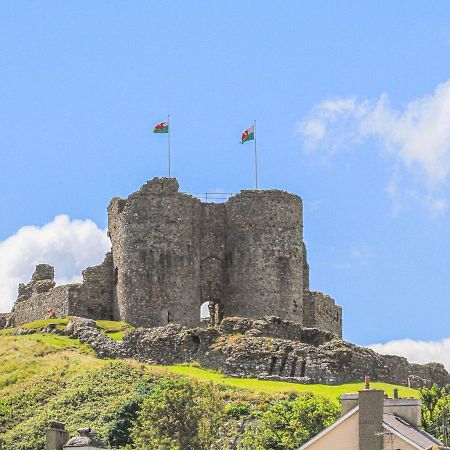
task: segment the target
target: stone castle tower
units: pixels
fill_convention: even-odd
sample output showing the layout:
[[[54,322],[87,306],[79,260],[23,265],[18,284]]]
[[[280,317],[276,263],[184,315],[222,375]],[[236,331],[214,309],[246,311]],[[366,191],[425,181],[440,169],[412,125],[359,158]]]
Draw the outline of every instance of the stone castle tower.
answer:
[[[191,327],[200,326],[200,306],[208,301],[212,323],[220,322],[222,317],[236,317],[259,318],[265,316],[274,316],[310,327],[331,331],[342,336],[342,311],[329,296],[309,290],[309,270],[303,236],[302,202],[299,196],[278,190],[244,190],[224,203],[202,203],[199,199],[180,192],[177,180],[173,178],[155,178],[125,199],[113,198],[108,209],[108,229],[113,249],[102,265],[83,271],[83,284],[54,287],[52,283],[52,271],[42,264],[37,270],[51,275],[47,283],[42,282],[42,274],[35,274],[31,283],[20,288],[20,292],[26,292],[31,294],[19,297],[14,309],[16,323],[33,320],[48,307],[54,308],[61,315],[80,315],[95,318],[123,320],[138,326],[153,327],[176,323]],[[34,280],[40,280],[40,290],[34,289]]]

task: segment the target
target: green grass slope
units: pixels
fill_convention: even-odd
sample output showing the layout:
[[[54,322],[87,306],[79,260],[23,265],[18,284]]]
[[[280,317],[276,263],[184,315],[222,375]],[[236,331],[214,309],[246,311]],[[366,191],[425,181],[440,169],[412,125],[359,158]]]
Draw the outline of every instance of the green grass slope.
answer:
[[[184,376],[199,381],[216,383],[226,390],[229,398],[263,404],[291,393],[311,392],[322,395],[336,402],[341,393],[356,391],[364,386],[360,383],[337,386],[311,385],[301,385],[292,383],[225,377],[219,373],[194,366],[182,365],[165,367],[142,364],[135,361],[98,359],[92,349],[76,340],[51,333],[41,333],[13,336],[10,330],[1,330],[0,337],[0,437],[5,443],[4,450],[39,450],[43,448],[44,430],[50,420],[64,421],[72,434],[80,426],[91,426],[105,439],[117,410],[134,396],[137,384],[146,374],[161,378]],[[119,340],[131,328],[123,323],[101,321],[97,324],[105,333]],[[26,326],[31,329],[39,329],[53,322],[59,329],[67,323],[63,320],[38,322]],[[374,387],[381,388],[391,395],[395,386],[381,383],[373,383]],[[418,397],[418,391],[400,387],[400,395]]]
[[[241,389],[269,393],[292,393],[312,392],[315,394],[321,395],[331,400],[337,400],[341,394],[355,392],[364,388],[364,383],[351,383],[332,386],[317,384],[299,384],[287,382],[260,380],[252,378],[241,378],[227,377],[217,372],[188,365],[165,366],[156,366],[162,369],[166,368],[170,372],[195,378],[199,380],[209,381],[226,385]],[[389,396],[393,396],[394,389],[397,388],[401,397],[411,397],[418,398],[418,391],[407,387],[393,385],[388,383],[372,382],[371,387],[375,389],[383,389]]]

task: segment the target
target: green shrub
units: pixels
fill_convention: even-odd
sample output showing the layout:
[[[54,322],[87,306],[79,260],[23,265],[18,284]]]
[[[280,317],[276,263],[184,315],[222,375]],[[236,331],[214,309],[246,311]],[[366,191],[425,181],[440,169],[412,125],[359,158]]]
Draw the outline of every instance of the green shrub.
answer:
[[[194,382],[183,378],[168,378],[158,384],[155,388],[143,401],[139,415],[132,432],[132,438],[136,449],[143,450],[151,449],[156,450],[210,450],[213,444],[220,436],[220,426],[225,415],[224,404],[216,387],[211,384]]]
[[[135,384],[135,392],[133,396],[125,401],[116,411],[108,431],[107,436],[108,443],[114,448],[120,448],[126,445],[133,443],[130,433],[133,424],[136,420],[142,404],[146,396],[150,394],[155,388],[157,380],[151,376],[145,376]]]
[[[44,448],[45,429],[49,422],[54,420],[63,422],[72,433],[81,426],[89,426],[98,432],[102,439],[106,439],[109,426],[118,407],[131,397],[134,391],[133,387],[143,373],[138,369],[123,361],[113,361],[97,369],[88,369],[84,373],[64,382],[51,384],[45,389],[45,380],[36,387],[36,391],[24,392],[18,397],[10,397],[9,402],[17,402],[10,409],[10,417],[5,418],[8,428],[2,437],[6,442],[4,446],[4,450],[40,450]]]
[[[246,402],[241,402],[243,403],[230,403],[226,405],[225,411],[228,416],[233,418],[238,419],[243,416],[247,416],[250,415],[252,409],[250,403]]]
[[[293,450],[297,448],[337,420],[338,416],[338,409],[337,405],[322,397],[308,393],[281,400],[268,406],[267,410],[261,413],[255,424],[249,425],[239,446],[240,450]]]
[[[430,388],[425,387],[420,389],[420,397],[422,401],[422,425],[425,430],[443,442],[448,435],[448,429],[450,407],[450,385],[441,388],[435,384]],[[447,430],[444,434],[444,423],[447,428]]]

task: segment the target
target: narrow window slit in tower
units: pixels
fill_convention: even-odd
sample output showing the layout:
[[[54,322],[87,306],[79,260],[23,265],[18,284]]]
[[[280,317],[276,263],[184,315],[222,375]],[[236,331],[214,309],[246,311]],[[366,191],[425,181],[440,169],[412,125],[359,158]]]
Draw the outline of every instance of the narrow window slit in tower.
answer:
[[[295,356],[292,361],[290,375],[290,377],[294,377],[295,375],[296,367],[297,363],[297,359]]]
[[[301,363],[300,373],[300,377],[304,377],[305,376],[306,366],[306,360],[302,360]]]
[[[279,375],[281,376],[285,368],[289,353],[289,352],[290,351],[286,350],[284,355],[283,356],[280,367],[279,371]]]
[[[270,375],[272,375],[277,361],[277,359],[274,355],[273,357],[272,355],[271,360],[268,373]]]

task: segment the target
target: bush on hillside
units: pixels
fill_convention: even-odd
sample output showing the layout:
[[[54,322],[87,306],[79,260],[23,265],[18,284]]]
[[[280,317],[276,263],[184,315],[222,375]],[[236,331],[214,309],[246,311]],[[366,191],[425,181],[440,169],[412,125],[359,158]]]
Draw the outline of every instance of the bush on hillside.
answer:
[[[134,444],[133,448],[141,450],[147,449],[160,450],[208,450],[212,448],[215,441],[220,438],[220,428],[225,416],[225,405],[217,388],[213,384],[200,383],[182,378],[167,378],[155,387],[144,400],[141,406],[139,415],[131,433],[131,437]]]
[[[10,406],[9,412],[16,422],[11,424],[2,436],[5,441],[4,450],[44,450],[45,429],[50,421],[62,421],[72,433],[81,426],[90,426],[99,433],[100,437],[104,440],[107,434],[108,425],[119,405],[124,403],[132,394],[134,385],[142,376],[141,370],[121,361],[110,361],[101,368],[87,370],[84,374],[78,375],[71,379],[66,380],[62,376],[58,378],[60,387],[52,386],[49,390],[50,396],[40,383],[39,390],[32,392],[31,398],[26,390],[13,398],[18,404]]]
[[[449,429],[448,425],[450,421],[449,417],[450,411],[450,385],[441,388],[435,384],[430,388],[425,387],[420,389],[420,397],[422,401],[422,425],[425,430],[440,440],[445,442],[445,436],[449,436]],[[444,427],[448,428],[446,429],[444,434]]]
[[[239,450],[292,450],[297,449],[304,443],[337,420],[339,413],[337,405],[322,397],[308,393],[281,400],[268,406],[267,410],[261,413],[254,423],[249,425],[239,446]]]
[[[116,411],[113,419],[108,430],[107,439],[109,444],[114,448],[119,448],[133,443],[130,433],[134,422],[137,420],[143,401],[155,388],[158,382],[156,378],[152,376],[145,376],[140,380],[139,380],[134,388],[134,394],[121,405],[119,407]]]

